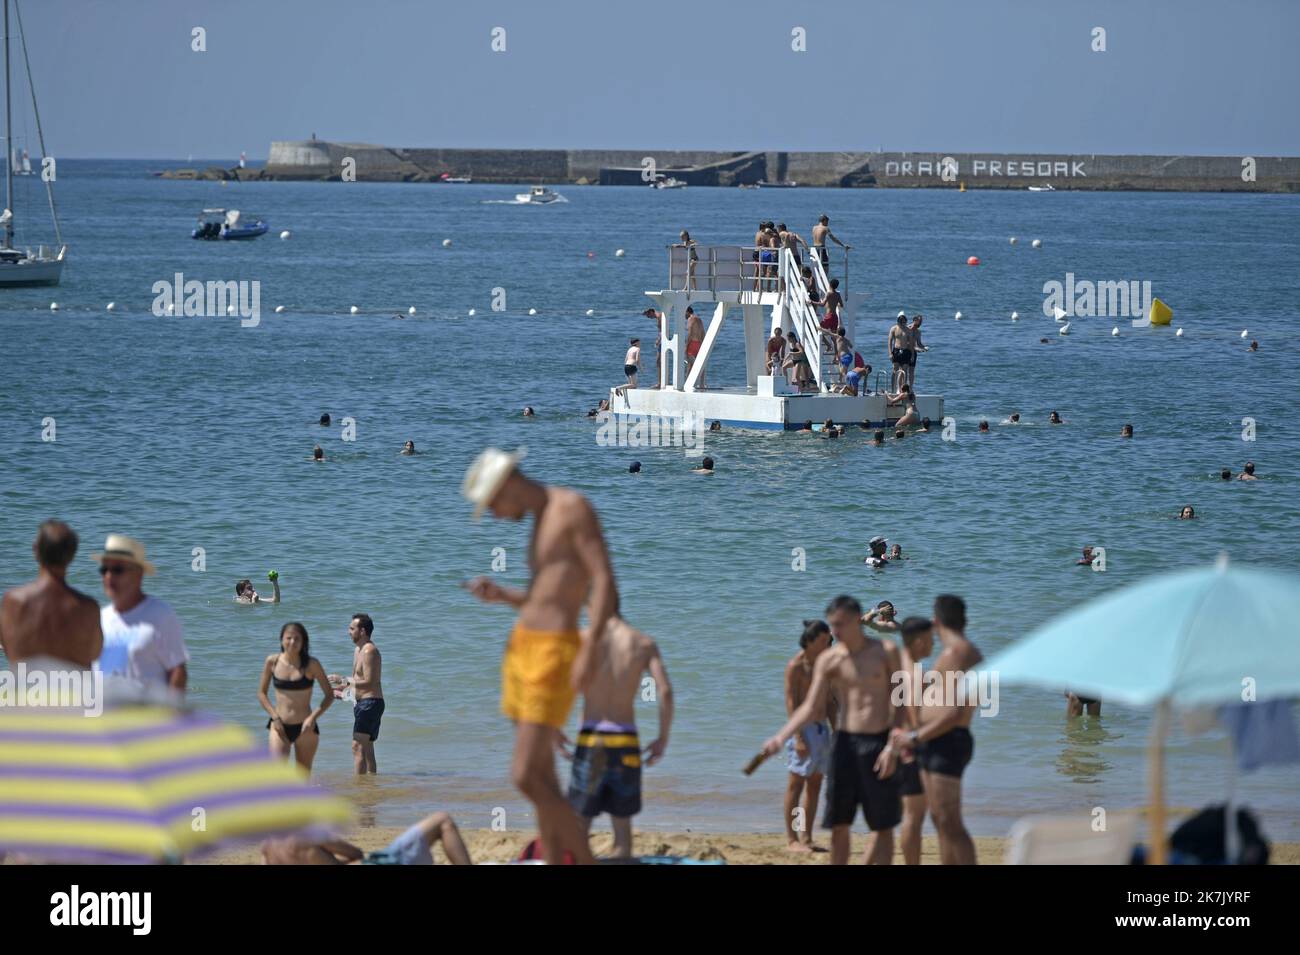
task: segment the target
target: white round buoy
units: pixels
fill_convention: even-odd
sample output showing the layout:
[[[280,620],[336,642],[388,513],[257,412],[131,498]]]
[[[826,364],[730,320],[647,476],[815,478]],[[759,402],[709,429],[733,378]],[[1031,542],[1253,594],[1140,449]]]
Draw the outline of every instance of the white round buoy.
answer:
[[[1059,335],[1068,335],[1070,326],[1069,322],[1064,323],[1059,330]]]
[[[1042,244],[1042,239],[1034,239],[1031,244],[1033,248],[1038,249],[1036,248],[1041,248]]]
[[[960,321],[962,317],[962,313],[959,311],[954,315],[955,320]]]
[[[589,309],[584,313],[589,317],[594,316],[594,309]]]
[[[1012,322],[1018,321],[1018,311],[1013,311],[1010,317]]]
[[[615,257],[624,257],[625,253],[624,249],[618,249],[615,253]]]
[[[450,238],[446,238],[442,241],[442,245],[444,248],[448,248],[452,246],[452,241]]]
[[[280,240],[288,240],[292,233],[288,230],[284,230],[279,234]]]
[[[534,316],[537,314],[537,310],[534,308],[530,308],[528,313],[530,316]]]
[[[1248,330],[1243,329],[1240,335],[1241,338],[1244,339],[1248,337]],[[52,309],[58,306],[52,305]]]
[[[115,308],[115,302],[109,302],[106,307],[106,311],[113,311]]]
[[[1018,241],[1017,237],[1011,236],[1008,242],[1012,245],[1017,245]]]
[[[1118,337],[1120,333],[1118,326],[1112,328],[1112,337]]]
[[[355,305],[350,307],[350,314],[355,314],[359,313],[359,308]]]
[[[281,305],[275,306],[274,312],[277,314],[283,313],[285,310],[285,306]]]
[[[476,310],[472,308],[468,311],[468,315],[471,317],[475,316],[476,312]]]
[[[57,302],[51,302],[50,307],[50,311],[55,311],[59,310],[59,306]],[[1243,335],[1244,338],[1244,332]]]
[[[230,316],[235,314],[235,305],[228,305],[226,312],[227,315]]]
[[[413,316],[417,314],[417,310],[415,306],[410,306],[408,309],[408,315]]]
[[[1183,337],[1183,328],[1179,327],[1175,333],[1175,337]]]

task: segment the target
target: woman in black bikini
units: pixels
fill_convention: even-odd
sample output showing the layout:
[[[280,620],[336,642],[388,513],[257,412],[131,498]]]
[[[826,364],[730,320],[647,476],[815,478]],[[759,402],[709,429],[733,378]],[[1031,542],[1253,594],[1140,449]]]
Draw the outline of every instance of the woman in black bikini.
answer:
[[[287,759],[292,752],[298,764],[309,772],[319,743],[318,720],[335,699],[322,664],[309,655],[309,636],[303,624],[291,621],[283,626],[280,635],[280,652],[266,657],[257,698],[268,715],[269,747],[273,756]],[[313,711],[311,703],[313,681],[322,687],[323,697],[321,705]],[[267,692],[273,682],[276,690],[276,704],[272,706]]]

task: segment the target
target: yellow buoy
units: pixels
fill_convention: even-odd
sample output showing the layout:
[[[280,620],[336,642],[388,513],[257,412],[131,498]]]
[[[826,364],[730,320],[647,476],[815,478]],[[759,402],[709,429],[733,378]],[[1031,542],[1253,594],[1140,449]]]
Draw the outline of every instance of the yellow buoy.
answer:
[[[964,181],[962,181],[959,186],[959,190],[960,192],[964,192],[966,191],[966,187]]]
[[[1164,303],[1157,298],[1152,300],[1149,310],[1148,317],[1151,324],[1158,326],[1166,326],[1170,324],[1173,314],[1172,310]]]

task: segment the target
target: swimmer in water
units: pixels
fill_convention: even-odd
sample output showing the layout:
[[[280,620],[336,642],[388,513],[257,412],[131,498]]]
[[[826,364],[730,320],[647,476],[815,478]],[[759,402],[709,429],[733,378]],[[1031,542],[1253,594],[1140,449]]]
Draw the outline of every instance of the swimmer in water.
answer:
[[[1252,481],[1258,479],[1254,472],[1255,468],[1253,462],[1247,462],[1245,466],[1244,471],[1237,476],[1237,479],[1243,481]]]
[[[869,556],[864,559],[864,563],[868,566],[875,568],[881,568],[885,567],[887,562],[886,553],[888,545],[887,539],[882,536],[876,536],[869,542],[870,552]]]
[[[1232,473],[1229,469],[1225,468],[1221,470],[1220,474],[1221,480],[1228,481],[1232,479]]]
[[[906,431],[900,428],[895,431],[894,435],[895,439],[902,439],[906,437]]]
[[[320,416],[319,421],[320,426],[329,426],[331,423],[331,416],[327,413],[325,413]]]
[[[1050,414],[1049,419],[1049,423],[1054,424],[1064,424],[1057,411],[1053,410]]]
[[[821,437],[830,439],[839,437],[840,433],[833,420],[828,418],[823,424],[821,433]]]
[[[313,450],[313,461],[321,462],[325,460],[323,450],[320,445],[316,445]]]
[[[710,457],[705,456],[699,468],[692,469],[691,473],[696,474],[703,474],[712,475],[714,472],[714,459]]]
[[[989,433],[989,425],[987,420],[981,420],[978,427],[978,431],[981,433]]]
[[[1094,559],[1094,548],[1090,545],[1082,547],[1082,556],[1075,564],[1080,566],[1085,565],[1091,566]]]
[[[931,419],[924,417],[921,421],[921,426],[918,430],[918,433],[928,433],[931,429]]]
[[[527,406],[523,409],[522,416],[525,417],[531,418],[536,416],[534,410],[531,406]]]
[[[1018,424],[1020,421],[1020,414],[1017,412],[1011,414],[1009,418],[1007,423],[1014,424]]]
[[[1257,340],[1252,340],[1248,350],[1252,352],[1257,352],[1259,349],[1259,344]]]
[[[1121,433],[1121,438],[1132,438],[1134,433],[1133,425],[1126,423],[1123,427]]]
[[[1178,519],[1194,519],[1196,515],[1192,506],[1184,506],[1178,516]]]
[[[900,544],[895,543],[892,547],[888,555],[888,560],[893,561],[898,561],[907,559],[902,554]]]
[[[236,602],[245,605],[251,605],[259,603],[277,604],[281,602],[281,598],[278,580],[278,574],[275,570],[268,573],[268,577],[273,587],[273,596],[269,599],[258,594],[253,587],[250,579],[240,580],[235,586]]]
[[[641,472],[642,467],[640,461],[633,461],[629,466],[629,473],[637,474]]]
[[[804,422],[802,426],[796,430],[796,433],[802,436],[813,435],[812,422],[810,418]]]
[[[718,432],[722,430],[722,426],[720,421],[715,420],[710,423],[709,431],[714,432]]]
[[[883,430],[876,430],[873,435],[873,439],[870,443],[874,446],[883,446],[885,442],[884,438],[885,438]]]
[[[407,440],[404,444],[402,449],[399,453],[402,455],[413,455],[417,453],[414,444],[412,440]]]

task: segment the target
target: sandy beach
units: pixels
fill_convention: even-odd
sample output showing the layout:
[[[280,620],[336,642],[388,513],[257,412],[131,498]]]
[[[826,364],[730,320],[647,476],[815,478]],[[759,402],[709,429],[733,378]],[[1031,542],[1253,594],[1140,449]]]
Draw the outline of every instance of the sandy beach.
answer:
[[[769,833],[725,833],[659,832],[636,832],[634,844],[636,852],[645,855],[676,855],[743,865],[823,865],[829,863],[829,852],[802,854],[789,852],[782,835]],[[474,862],[506,863],[516,858],[533,834],[478,829],[461,831]],[[380,849],[402,832],[401,828],[376,827],[359,829],[349,834],[348,840],[368,851]],[[1002,864],[1008,839],[1003,837],[974,837],[980,864]],[[207,864],[244,865],[262,863],[258,847],[246,847],[216,854],[203,861]],[[1300,864],[1300,843],[1273,843],[1271,864]],[[939,865],[938,846],[935,836],[924,836],[922,848],[922,865]],[[592,837],[592,848],[598,858],[609,853],[612,845],[612,834],[598,831]],[[855,862],[860,860],[866,837],[854,833]],[[440,864],[447,862],[445,855],[435,847],[435,860]],[[822,848],[828,848],[829,838],[820,835],[818,842]],[[902,855],[896,849],[894,863],[903,864]]]

